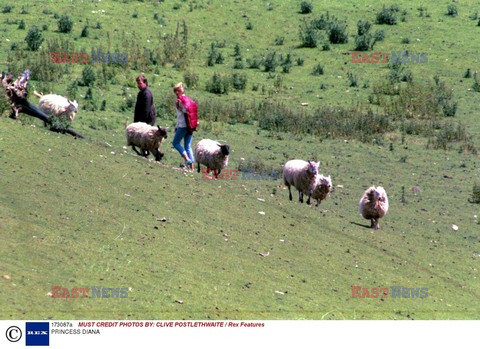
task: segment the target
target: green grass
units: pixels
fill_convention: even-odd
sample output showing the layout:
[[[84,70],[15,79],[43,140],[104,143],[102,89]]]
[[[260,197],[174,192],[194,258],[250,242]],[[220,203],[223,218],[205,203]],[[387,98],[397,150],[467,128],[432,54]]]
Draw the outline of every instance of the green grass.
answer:
[[[147,161],[122,148],[122,137],[117,135],[118,144],[111,147],[56,134],[2,117],[0,121],[2,151],[2,168],[0,202],[0,223],[3,244],[0,248],[0,274],[12,276],[10,281],[2,279],[2,318],[88,318],[297,319],[471,319],[478,318],[478,279],[477,262],[480,257],[478,225],[472,215],[478,214],[478,205],[467,203],[471,192],[471,176],[478,161],[470,156],[427,151],[421,146],[395,144],[393,153],[386,147],[372,147],[357,142],[275,139],[262,132],[258,137],[253,126],[226,125],[223,136],[235,145],[230,168],[236,168],[239,159],[264,159],[265,166],[278,166],[286,155],[322,159],[321,172],[331,174],[335,185],[340,184],[319,209],[288,201],[288,194],[279,181],[204,181],[199,174],[185,175],[173,168],[181,158],[165,144],[166,161],[163,165]],[[356,204],[364,188],[372,183],[385,186],[392,205],[380,231],[372,232],[356,211]],[[131,287],[127,299],[53,299],[46,294],[56,285],[64,287]],[[366,287],[429,287],[427,299],[351,299],[351,285]],[[408,188],[419,185],[422,192],[415,197]],[[402,185],[407,188],[405,205],[400,202]],[[216,136],[200,131],[195,139]],[[459,232],[452,232],[450,224],[459,224]],[[407,162],[399,162],[399,158],[407,155]],[[268,251],[270,255],[264,258],[258,254]]]
[[[233,148],[229,168],[237,170],[242,160],[278,170],[287,159],[297,158],[321,160],[321,172],[332,177],[335,190],[319,209],[290,201],[281,181],[203,181],[198,173],[186,175],[175,169],[182,160],[170,146],[172,131],[162,149],[167,153],[162,164],[146,161],[124,147],[124,118],[132,118],[133,110],[119,111],[123,101],[122,86],[135,98],[135,77],[142,71],[131,60],[126,68],[114,68],[115,80],[92,89],[99,108],[102,100],[107,99],[106,111],[83,111],[85,87],[78,88],[80,110],[72,126],[88,138],[84,141],[46,131],[40,122],[22,114],[17,121],[0,116],[0,274],[12,279],[0,278],[0,319],[185,319],[478,319],[480,241],[477,204],[469,203],[474,183],[479,181],[478,156],[459,153],[455,142],[449,152],[425,149],[426,138],[406,136],[404,144],[397,132],[367,144],[344,139],[324,140],[314,137],[262,131],[252,125],[203,121],[194,141],[206,138],[225,140]],[[374,84],[387,80],[388,66],[383,64],[350,64],[358,19],[373,20],[383,5],[372,1],[314,4],[313,14],[300,15],[298,2],[277,2],[269,12],[265,1],[226,3],[213,0],[194,2],[202,6],[189,12],[188,1],[174,11],[174,1],[157,2],[119,1],[86,2],[80,7],[66,1],[54,5],[17,1],[11,13],[0,13],[3,38],[0,42],[0,64],[6,71],[8,64],[20,71],[29,67],[27,60],[7,61],[11,44],[25,45],[24,38],[31,26],[49,25],[44,38],[68,38],[75,52],[89,52],[101,44],[105,52],[123,52],[125,40],[136,40],[150,49],[161,50],[158,35],[175,32],[176,23],[185,18],[189,31],[189,44],[193,46],[188,70],[199,74],[199,87],[186,92],[195,98],[252,103],[272,99],[311,112],[319,106],[365,104]],[[407,21],[394,26],[373,25],[371,30],[385,29],[386,39],[376,44],[374,52],[408,50],[429,53],[429,64],[408,65],[416,81],[431,81],[436,73],[450,86],[459,105],[454,120],[462,122],[479,146],[478,93],[469,90],[474,80],[462,78],[467,69],[479,70],[475,46],[480,27],[467,17],[479,7],[473,0],[457,4],[458,17],[445,16],[449,1],[418,4],[402,1],[397,5],[408,10]],[[283,78],[280,90],[262,70],[236,70],[248,76],[247,90],[219,97],[205,91],[205,85],[215,71],[232,74],[234,45],[239,42],[244,60],[270,51],[305,58],[304,66],[293,65],[289,74],[275,73]],[[349,44],[331,46],[331,50],[299,48],[298,28],[301,18],[315,18],[326,11],[348,22]],[[390,209],[378,232],[371,231],[355,209],[363,190],[372,184],[385,186],[390,199]],[[131,287],[127,299],[53,299],[46,294],[55,286],[69,287]],[[427,299],[351,299],[351,286],[367,287],[429,287]],[[144,70],[157,103],[172,95],[171,87],[184,75],[169,64]],[[29,89],[67,95],[67,86],[81,75],[82,64],[66,64],[63,78],[50,82],[31,80]],[[205,66],[210,43],[225,40],[227,47],[218,49],[226,57],[225,65]],[[70,14],[75,23],[71,34],[58,32],[53,13]],[[157,122],[163,126],[175,126],[175,114],[167,114]],[[326,74],[316,77],[310,75],[315,64],[324,65]],[[355,74],[360,88],[348,88],[347,73]],[[426,6],[432,17],[418,17],[417,6]],[[26,30],[18,30],[18,24],[4,24],[7,19],[26,22]],[[153,18],[154,12],[164,16],[166,26],[160,26]],[[89,23],[89,37],[80,39],[80,32]],[[265,86],[265,92],[251,90],[253,83]],[[285,37],[283,46],[273,45],[277,36]],[[410,188],[416,184],[422,191],[415,196]],[[29,14],[19,14],[24,2]],[[410,44],[400,44],[403,37],[410,38]],[[53,12],[43,16],[44,7]],[[250,21],[254,30],[244,29]],[[93,65],[97,75],[102,67]],[[401,202],[403,186],[406,203]],[[361,88],[368,79],[370,88]],[[268,258],[258,255],[270,251]],[[455,233],[451,224],[460,226]],[[102,29],[93,28],[100,21]]]

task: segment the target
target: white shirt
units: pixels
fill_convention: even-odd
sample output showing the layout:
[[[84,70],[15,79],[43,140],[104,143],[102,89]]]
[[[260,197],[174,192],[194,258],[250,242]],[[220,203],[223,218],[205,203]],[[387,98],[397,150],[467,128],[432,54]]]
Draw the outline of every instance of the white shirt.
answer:
[[[179,102],[177,102],[176,112],[177,114],[177,123],[176,127],[182,128],[186,128],[187,127],[184,114],[186,111],[185,107]],[[178,109],[178,107],[179,105],[181,110]]]

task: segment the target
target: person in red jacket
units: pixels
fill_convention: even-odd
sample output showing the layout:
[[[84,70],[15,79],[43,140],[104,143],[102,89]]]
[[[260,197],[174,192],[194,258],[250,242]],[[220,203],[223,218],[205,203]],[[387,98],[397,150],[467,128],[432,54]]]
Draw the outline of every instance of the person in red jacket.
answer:
[[[153,126],[154,126],[156,119],[156,112],[153,101],[153,97],[151,92],[148,86],[147,78],[141,73],[136,79],[138,89],[140,90],[137,96],[137,101],[135,107],[134,118],[134,122],[144,122]]]
[[[189,129],[185,106],[183,106],[181,102],[177,99],[185,93],[185,87],[183,83],[179,83],[175,85],[173,90],[177,97],[176,107],[177,119],[177,125],[176,125],[174,138],[172,142],[173,147],[178,151],[185,161],[181,166],[186,168],[192,171],[194,170],[194,158],[191,145],[193,138],[193,131]],[[182,147],[180,143],[184,139],[184,147]]]

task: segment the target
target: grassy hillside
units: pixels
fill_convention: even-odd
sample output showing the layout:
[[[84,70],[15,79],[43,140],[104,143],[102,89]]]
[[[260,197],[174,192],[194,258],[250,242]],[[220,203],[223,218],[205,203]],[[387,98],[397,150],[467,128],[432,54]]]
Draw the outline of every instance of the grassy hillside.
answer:
[[[427,319],[478,318],[478,259],[480,254],[478,230],[478,205],[469,204],[471,179],[479,160],[451,153],[427,152],[417,145],[373,148],[356,142],[331,141],[319,143],[309,139],[299,142],[272,139],[262,134],[258,137],[252,126],[226,126],[224,134],[235,146],[232,169],[242,155],[247,159],[264,159],[273,165],[281,160],[284,151],[306,157],[313,153],[323,160],[322,172],[331,174],[335,185],[342,184],[318,209],[290,201],[280,182],[244,180],[213,181],[201,180],[199,174],[186,175],[170,166],[178,161],[173,151],[167,152],[167,164],[156,164],[131,155],[120,146],[108,147],[51,133],[6,119],[0,119],[2,158],[0,221],[2,236],[0,274],[12,276],[10,280],[2,279],[2,318],[196,318],[341,319],[404,318]],[[390,196],[391,208],[379,232],[371,231],[355,209],[364,187],[371,183],[384,184]],[[56,285],[69,288],[98,286],[132,288],[127,299],[53,299],[46,294]],[[428,287],[429,293],[426,299],[351,299],[351,285],[366,287]],[[419,185],[422,191],[415,197],[410,190],[411,185]],[[201,131],[197,138],[215,136]],[[451,224],[459,225],[459,232],[452,231]],[[268,258],[258,254],[270,251]],[[406,188],[402,204],[402,187]],[[407,155],[407,162],[398,161]]]
[[[479,156],[465,150],[461,142],[449,141],[448,152],[425,147],[445,126],[432,122],[430,137],[397,130],[372,136],[369,142],[361,143],[354,137],[315,137],[305,131],[290,133],[259,129],[259,123],[269,112],[257,106],[263,101],[281,102],[297,114],[314,112],[318,107],[366,105],[375,87],[387,81],[390,70],[387,64],[351,64],[357,20],[374,20],[383,5],[372,1],[331,3],[313,2],[313,14],[301,15],[299,2],[247,1],[226,2],[212,1],[163,1],[42,2],[12,1],[10,11],[0,11],[3,38],[0,42],[0,60],[3,69],[16,74],[29,67],[33,74],[29,90],[50,91],[78,99],[81,108],[72,126],[87,137],[85,141],[47,131],[40,122],[22,114],[18,121],[6,118],[7,110],[0,116],[0,273],[0,319],[161,319],[479,319],[480,205],[469,202],[475,182],[480,183]],[[162,149],[167,153],[161,164],[142,159],[124,147],[124,119],[132,116],[136,93],[135,78],[141,71],[147,75],[158,108],[160,125],[174,126],[176,116],[171,111],[171,86],[190,73],[198,74],[198,84],[186,92],[219,114],[203,121],[194,141],[206,138],[223,140],[233,148],[229,168],[279,169],[286,160],[296,158],[321,160],[321,172],[332,176],[335,190],[319,209],[290,201],[281,181],[240,180],[209,181],[177,170],[181,159],[171,146],[172,131]],[[474,145],[479,146],[478,93],[472,90],[473,77],[463,78],[467,69],[480,69],[475,44],[480,28],[470,16],[480,9],[475,1],[457,2],[458,16],[446,16],[448,1],[412,5],[404,0],[397,5],[408,14],[394,26],[373,24],[372,30],[385,30],[385,39],[368,52],[404,51],[429,52],[429,63],[407,65],[417,83],[432,82],[435,74],[448,85],[458,106],[455,116],[441,119],[464,125]],[[327,12],[348,23],[349,43],[331,46],[329,52],[319,48],[301,48],[298,32],[302,19],[314,19]],[[47,43],[66,52],[90,52],[100,47],[104,52],[129,52],[129,65],[91,64],[96,76],[91,101],[84,98],[89,87],[81,85],[83,64],[51,64]],[[372,184],[385,186],[391,207],[379,230],[373,233],[355,209],[364,189]],[[48,296],[52,286],[129,288],[128,299],[55,299]],[[351,299],[351,286],[428,288],[427,299]],[[188,66],[181,70],[165,57],[165,34],[173,34],[184,19],[188,29]],[[246,89],[220,96],[206,91],[205,86],[215,72],[228,76],[237,72],[247,76]],[[292,53],[293,64],[289,73],[247,68],[247,60],[275,51],[277,56]],[[34,26],[45,27],[42,48],[37,52],[26,51],[25,35]],[[58,33],[56,16],[68,14],[75,22],[71,33]],[[207,55],[213,41],[226,62],[207,67]],[[240,44],[244,69],[233,69],[235,44]],[[241,105],[227,117],[225,107],[235,102],[252,108],[243,114]],[[354,73],[360,86],[350,87],[346,73]],[[325,75],[310,75],[316,64],[324,65]],[[420,15],[419,6],[427,7],[429,16]],[[87,37],[80,37],[85,25],[90,29]],[[411,189],[415,185],[421,190],[416,196]],[[371,104],[372,110],[381,111],[383,107]],[[283,45],[274,45],[283,36]],[[295,64],[301,56],[305,64]],[[18,29],[22,20],[26,29]],[[410,44],[401,44],[408,36]]]

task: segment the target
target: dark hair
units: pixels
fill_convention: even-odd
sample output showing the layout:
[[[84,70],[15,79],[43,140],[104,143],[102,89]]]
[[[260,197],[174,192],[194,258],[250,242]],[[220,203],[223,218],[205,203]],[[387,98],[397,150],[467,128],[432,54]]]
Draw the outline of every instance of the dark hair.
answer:
[[[146,77],[144,76],[146,75],[140,74],[136,79],[137,82],[140,81],[144,83],[148,86],[148,82]]]

